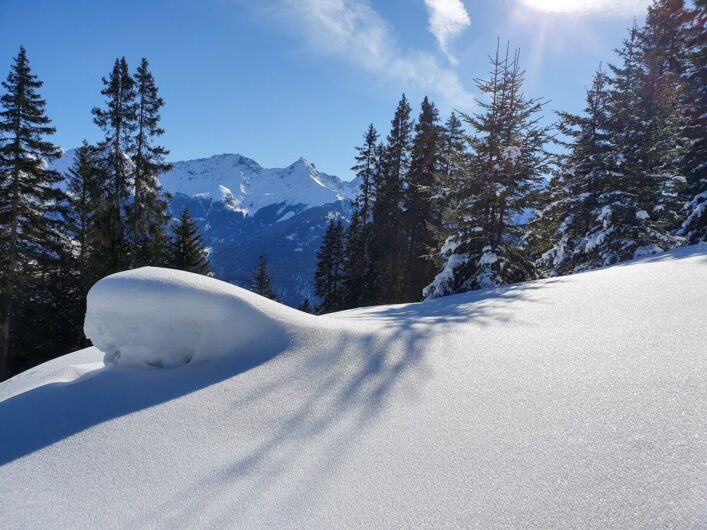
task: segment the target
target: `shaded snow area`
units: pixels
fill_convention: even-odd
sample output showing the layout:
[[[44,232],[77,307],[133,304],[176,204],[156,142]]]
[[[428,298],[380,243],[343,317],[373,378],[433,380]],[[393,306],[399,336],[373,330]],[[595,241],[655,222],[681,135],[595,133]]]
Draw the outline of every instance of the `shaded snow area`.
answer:
[[[685,248],[602,270],[448,297],[420,304],[367,308],[320,318],[299,313],[222,283],[177,272],[145,269],[106,278],[91,291],[86,328],[104,353],[94,347],[56,359],[0,384],[0,507],[4,528],[208,527],[213,528],[413,527],[698,528],[707,526],[707,353],[705,346],[707,248]]]

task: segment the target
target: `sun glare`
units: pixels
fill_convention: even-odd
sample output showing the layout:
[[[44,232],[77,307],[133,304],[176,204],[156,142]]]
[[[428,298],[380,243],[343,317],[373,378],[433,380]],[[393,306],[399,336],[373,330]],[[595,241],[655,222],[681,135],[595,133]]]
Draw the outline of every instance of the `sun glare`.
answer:
[[[641,11],[647,4],[649,0],[519,0],[522,4],[530,8],[547,12],[560,13],[575,13],[584,14],[589,13],[602,14],[633,13]]]

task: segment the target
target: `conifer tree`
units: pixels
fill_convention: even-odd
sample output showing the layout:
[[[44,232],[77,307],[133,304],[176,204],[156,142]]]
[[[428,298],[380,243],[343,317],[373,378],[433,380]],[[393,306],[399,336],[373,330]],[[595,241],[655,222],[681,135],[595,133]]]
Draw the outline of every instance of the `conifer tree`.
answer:
[[[314,280],[315,286],[315,291],[321,302],[317,308],[318,313],[327,313],[339,310],[344,307],[344,284],[345,262],[344,231],[343,226],[340,220],[330,219],[320,248],[317,255],[317,263]]]
[[[210,269],[208,258],[198,227],[190,215],[188,209],[185,208],[180,217],[173,230],[174,234],[170,247],[167,263],[170,268],[206,275],[209,275]]]
[[[685,87],[686,126],[683,132],[689,143],[683,163],[683,170],[687,180],[683,212],[685,217],[678,231],[678,235],[685,237],[689,243],[696,243],[700,241],[707,241],[707,133],[707,60],[707,2],[702,0],[695,2],[695,8],[689,11],[689,16],[683,26],[687,49],[684,79]]]
[[[351,222],[346,232],[345,241],[346,253],[344,279],[344,307],[356,307],[373,303],[375,286],[373,280],[371,257],[371,228],[373,208],[376,200],[378,182],[380,171],[380,151],[378,145],[378,134],[371,123],[364,137],[364,145],[356,148],[358,152],[356,163],[352,169],[360,181],[360,192],[352,204],[354,210]]]
[[[425,290],[425,297],[432,298],[484,287],[512,283],[537,277],[535,268],[519,248],[525,227],[515,219],[527,209],[537,207],[541,182],[548,169],[548,156],[544,149],[548,136],[548,128],[538,125],[538,116],[544,104],[541,100],[525,98],[522,92],[524,73],[520,68],[518,51],[510,58],[507,50],[503,58],[498,51],[492,60],[492,71],[490,80],[477,80],[477,89],[489,99],[477,102],[481,111],[473,116],[462,115],[464,120],[474,129],[475,135],[467,138],[473,153],[464,179],[458,179],[459,189],[453,189],[452,194],[460,199],[459,207],[444,213],[444,222],[456,228],[439,251],[445,261],[444,268]]]
[[[431,250],[427,257],[435,264],[437,270],[441,269],[443,263],[436,249],[441,247],[456,228],[449,223],[449,215],[444,216],[444,212],[450,212],[459,208],[462,202],[462,197],[458,194],[465,189],[464,181],[470,173],[468,170],[469,156],[466,150],[466,143],[462,123],[453,111],[441,131],[441,146],[439,156],[439,170],[435,175],[432,187],[429,191],[433,205],[433,209],[441,216],[447,218],[447,222],[430,225],[436,241],[436,247]]]
[[[251,286],[251,291],[255,292],[255,293],[272,300],[278,301],[278,299],[274,292],[268,270],[266,256],[261,254],[259,258],[258,264],[252,273]]]
[[[81,146],[76,150],[73,163],[67,172],[66,183],[68,206],[64,216],[67,242],[62,252],[62,275],[61,279],[65,310],[63,316],[68,326],[72,331],[73,339],[70,345],[75,349],[84,345],[83,318],[85,314],[86,298],[89,289],[98,278],[97,272],[101,270],[99,262],[101,258],[96,251],[96,222],[101,214],[101,185],[99,181],[101,174],[97,167],[95,148],[84,140]]]
[[[403,290],[402,271],[404,266],[403,259],[404,238],[402,218],[402,201],[410,159],[410,147],[413,124],[410,117],[411,108],[404,94],[396,110],[381,158],[381,170],[373,214],[372,253],[373,274],[376,280],[376,303],[392,303],[401,299]]]
[[[100,93],[106,97],[105,107],[92,109],[95,124],[101,128],[105,136],[98,146],[97,154],[104,181],[103,190],[103,215],[97,227],[99,251],[103,257],[104,274],[122,270],[130,266],[131,256],[128,241],[127,224],[131,191],[134,185],[133,166],[128,156],[135,150],[134,137],[137,113],[135,83],[129,72],[125,58],[116,59],[110,75],[102,80],[104,87]]]
[[[661,97],[668,89],[661,85],[668,77],[661,78],[659,66],[649,64],[644,32],[634,25],[619,52],[621,62],[620,66],[609,65],[612,73],[607,101],[609,146],[611,154],[595,185],[597,192],[592,221],[581,249],[582,254],[581,263],[575,263],[574,270],[583,270],[601,267],[677,246],[679,242],[669,234],[670,226],[675,221],[677,206],[674,185],[685,179],[675,175],[677,162],[680,158],[674,100]]]
[[[47,139],[55,130],[46,114],[46,103],[38,92],[43,84],[31,70],[25,49],[21,47],[7,78],[2,84],[4,92],[0,98],[0,232],[0,310],[2,328],[0,332],[0,379],[7,378],[9,357],[29,353],[30,344],[20,345],[18,339],[24,338],[27,344],[36,339],[31,333],[13,334],[13,328],[20,322],[29,322],[26,311],[39,311],[44,314],[51,314],[50,303],[41,287],[55,275],[61,244],[63,227],[61,217],[65,195],[57,188],[61,177],[57,172],[48,169],[45,164],[59,157],[59,150]]]
[[[538,258],[538,265],[552,277],[581,271],[590,266],[587,261],[587,253],[593,245],[592,233],[597,227],[597,218],[601,215],[600,202],[608,181],[612,178],[611,171],[612,148],[609,141],[608,86],[608,76],[601,68],[596,72],[591,88],[587,91],[585,113],[579,116],[560,111],[559,131],[572,141],[561,143],[568,153],[560,157],[559,169],[550,183],[547,192],[548,203],[532,222],[529,236],[531,249]]]
[[[403,277],[402,301],[419,301],[422,296],[422,290],[434,278],[436,270],[434,262],[427,257],[436,243],[433,227],[441,225],[441,220],[432,200],[432,192],[435,176],[440,170],[441,126],[440,128],[437,108],[425,97],[422,103],[420,115],[414,127],[415,134],[411,146],[411,159],[409,171],[407,175],[407,185],[403,193],[403,201],[405,232],[405,273]]]
[[[132,159],[134,170],[134,201],[129,215],[128,228],[132,247],[131,256],[131,266],[159,264],[164,258],[167,243],[165,229],[168,218],[167,211],[168,197],[162,189],[157,177],[171,168],[171,164],[165,162],[165,157],[169,152],[163,147],[155,144],[155,140],[164,134],[164,130],[160,127],[160,111],[165,102],[158,94],[158,90],[146,59],[143,58],[134,77],[134,83],[136,95],[136,112],[134,148]]]

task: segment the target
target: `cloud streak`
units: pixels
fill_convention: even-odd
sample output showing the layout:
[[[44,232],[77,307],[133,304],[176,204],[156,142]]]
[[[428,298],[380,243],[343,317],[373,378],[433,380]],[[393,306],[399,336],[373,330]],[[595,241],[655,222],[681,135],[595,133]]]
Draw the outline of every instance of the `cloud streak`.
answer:
[[[468,27],[471,23],[469,15],[461,1],[462,0],[425,0],[429,16],[428,27],[430,31],[435,37],[440,47],[452,64],[457,64],[457,60],[449,50],[449,43]]]
[[[446,106],[467,110],[473,106],[473,96],[464,87],[457,73],[453,70],[440,64],[437,55],[417,50],[402,50],[390,27],[366,0],[279,0],[277,9],[270,12],[282,19],[301,37],[308,48],[316,53],[345,61],[356,66],[390,84],[398,85],[405,91],[411,90],[428,93],[432,96],[438,96]]]
[[[622,16],[627,17],[643,13],[650,3],[650,0],[519,0],[520,4],[532,9],[554,13],[571,13],[583,15],[593,15]]]

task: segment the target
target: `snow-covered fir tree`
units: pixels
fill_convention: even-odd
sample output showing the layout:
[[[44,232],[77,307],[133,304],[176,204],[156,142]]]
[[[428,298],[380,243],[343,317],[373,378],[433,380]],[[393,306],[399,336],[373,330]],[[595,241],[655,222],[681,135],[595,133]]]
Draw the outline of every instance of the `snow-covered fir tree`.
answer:
[[[684,220],[677,233],[686,238],[689,243],[696,243],[700,241],[707,241],[707,132],[707,68],[707,1],[698,0],[694,9],[689,11],[689,16],[683,26],[686,35],[687,53],[684,78],[685,82],[685,105],[687,112],[684,134],[689,143],[683,166],[683,170],[687,180],[685,192],[685,203],[683,208]]]
[[[210,271],[210,267],[207,253],[198,227],[186,208],[185,208],[173,229],[173,238],[170,244],[167,260],[167,267],[205,275],[209,275]]]
[[[591,247],[592,234],[602,213],[600,196],[605,192],[605,183],[612,179],[611,168],[612,149],[607,128],[609,124],[608,107],[608,76],[601,68],[595,74],[591,88],[587,91],[586,104],[583,116],[560,112],[559,132],[570,141],[559,141],[567,150],[567,154],[561,156],[558,170],[551,181],[546,191],[547,204],[530,224],[530,229],[526,237],[531,252],[540,255],[538,263],[542,270],[551,276],[566,274],[587,268],[587,246]]]
[[[547,162],[548,158],[544,146],[548,140],[548,128],[537,124],[543,104],[541,100],[526,98],[522,92],[524,73],[520,68],[518,51],[510,58],[507,50],[503,57],[498,50],[491,60],[492,70],[490,80],[477,80],[478,90],[488,98],[478,102],[480,111],[472,116],[462,116],[475,133],[465,139],[471,147],[471,156],[463,178],[450,179],[445,193],[456,198],[458,205],[444,212],[443,221],[454,230],[439,250],[445,266],[431,284],[425,288],[424,295],[428,299],[485,287],[518,282],[536,277],[536,269],[519,248],[524,231],[524,225],[516,219],[528,209],[536,207],[543,176],[548,170]]]
[[[47,168],[47,163],[58,157],[60,153],[57,147],[46,138],[56,132],[46,114],[46,103],[38,91],[44,85],[31,70],[26,51],[22,46],[13,62],[7,79],[2,83],[3,93],[0,97],[0,314],[1,318],[0,349],[0,381],[8,375],[8,361],[11,356],[37,354],[41,349],[38,335],[52,332],[51,326],[45,330],[38,323],[55,310],[55,302],[52,298],[51,288],[56,280],[63,230],[62,214],[65,195],[59,188],[61,177],[58,173]]]

